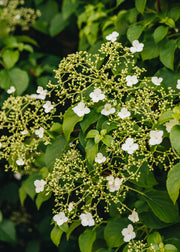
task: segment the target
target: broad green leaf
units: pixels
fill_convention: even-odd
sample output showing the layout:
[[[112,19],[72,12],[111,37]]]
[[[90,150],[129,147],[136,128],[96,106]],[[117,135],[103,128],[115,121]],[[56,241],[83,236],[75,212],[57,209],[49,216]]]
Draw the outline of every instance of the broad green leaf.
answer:
[[[47,195],[46,196],[47,192],[45,191],[39,193],[38,194],[35,201],[38,211],[39,210],[43,202],[47,201],[51,196],[51,193],[50,193]]]
[[[77,6],[76,5],[76,1],[70,0],[63,0],[62,7],[62,14],[64,19],[66,19],[70,17],[73,13],[74,12],[75,12]]]
[[[13,67],[19,59],[19,51],[15,50],[15,51],[8,49],[4,51],[2,57],[7,69],[9,69]]]
[[[81,121],[80,125],[83,132],[85,132],[89,127],[89,126],[97,121],[99,117],[99,115],[96,111],[92,110],[91,110],[89,114],[85,115],[85,118],[84,116],[83,121]]]
[[[165,251],[164,249],[164,252],[178,252],[179,251],[174,245],[170,244],[166,244],[164,247]]]
[[[20,35],[15,37],[16,38],[18,42],[22,42],[29,43],[33,45],[38,46],[38,43],[32,38],[28,36],[24,35]]]
[[[116,5],[118,6],[126,0],[116,0]]]
[[[21,186],[19,189],[19,195],[20,201],[22,206],[24,206],[24,202],[27,196],[27,194],[24,188]]]
[[[169,238],[165,240],[166,245],[167,244],[171,244],[175,246],[178,250],[179,252],[180,250],[180,239],[174,238]]]
[[[99,22],[95,22],[90,25],[85,26],[83,30],[84,30],[84,34],[86,35],[87,40],[91,46],[92,45],[95,44],[96,40],[97,40],[99,27]]]
[[[125,243],[124,242],[123,238],[124,238],[122,234],[122,230],[128,226],[129,222],[127,218],[114,218],[109,221],[108,222],[104,230],[104,238],[109,248],[117,247],[121,247],[120,246]]]
[[[172,117],[173,111],[168,111],[164,112],[164,113],[160,115],[159,120],[159,124],[162,124],[169,121],[169,120],[173,119],[173,115]]]
[[[16,94],[19,95],[20,95],[27,89],[29,81],[29,77],[26,71],[22,70],[19,68],[14,68],[10,70],[9,71],[9,75],[11,79],[13,87],[14,85],[16,89]]]
[[[54,161],[55,163],[55,159],[59,157],[61,155],[65,148],[67,143],[65,139],[64,135],[60,135],[56,137],[55,141],[51,144],[47,146],[47,150],[46,148],[44,159],[45,157],[45,162],[48,168],[49,167],[53,164]]]
[[[53,123],[53,124],[50,129],[51,132],[55,132],[59,134],[63,133],[62,132],[62,124],[61,124],[57,122]]]
[[[75,221],[77,220],[73,221],[73,222],[70,226],[66,234],[67,240],[69,240],[71,234],[81,223],[79,220]]]
[[[65,29],[65,28],[68,24],[70,22],[66,19],[64,19],[62,14],[60,13],[58,13],[58,15],[57,13],[51,21],[50,26],[50,34],[53,38],[55,36]]]
[[[0,71],[0,88],[1,88],[7,91],[10,87],[12,84],[12,83],[8,70],[4,69]]]
[[[167,87],[173,87],[171,88],[175,89],[177,84],[177,80],[180,79],[180,72],[174,72],[170,70],[165,67],[161,68],[155,73],[155,76],[158,76],[163,78],[163,82],[166,86]]]
[[[94,242],[96,238],[96,231],[94,230],[86,229],[79,237],[79,243],[80,251],[83,252],[92,252],[92,247]]]
[[[9,32],[10,32],[10,28],[9,24],[5,23],[7,22],[1,21],[0,22],[0,39],[1,39],[8,36]]]
[[[90,164],[91,164],[93,163],[96,156],[98,152],[98,144],[96,144],[95,145],[94,140],[90,139],[88,139],[85,150],[86,152],[87,159]]]
[[[180,125],[174,125],[171,129],[170,136],[170,140],[173,147],[176,151],[178,154],[179,156],[180,154]]]
[[[153,34],[154,39],[155,43],[157,43],[163,39],[167,34],[169,29],[167,26],[158,26],[155,30]]]
[[[50,236],[53,243],[58,247],[63,233],[62,229],[59,228],[61,227],[55,226],[54,227],[51,232]]]
[[[14,224],[12,221],[4,219],[0,224],[0,240],[5,242],[14,243],[16,240],[16,232]]]
[[[179,163],[175,165],[169,170],[168,175],[168,177],[166,183],[168,193],[174,204],[175,204],[176,200],[178,199],[180,186],[180,163]]]
[[[178,6],[171,8],[169,11],[168,16],[174,20],[175,21],[177,21],[180,17],[180,6]]]
[[[48,23],[46,21],[40,20],[38,20],[31,25],[31,26],[38,31],[39,31],[45,34],[49,34],[49,32]]]
[[[49,0],[45,2],[39,6],[38,7],[39,11],[40,9],[41,15],[39,19],[39,20],[43,20],[47,22],[48,23],[52,22],[51,21],[58,12],[59,7],[57,2],[54,0]]]
[[[176,41],[174,40],[167,40],[166,42],[161,45],[159,49],[160,49],[160,61],[168,68],[172,70],[174,69],[174,53],[176,49]]]
[[[102,138],[102,142],[109,147],[111,147],[111,146],[113,142],[114,141],[112,136],[108,135],[106,135]]]
[[[141,53],[143,61],[146,60],[152,59],[158,57],[159,55],[159,50],[153,39],[150,39],[144,42],[144,47],[142,52]]]
[[[127,36],[128,40],[132,43],[134,40],[138,40],[144,29],[145,28],[141,25],[134,25],[136,26],[129,27],[127,31]]]
[[[99,131],[97,130],[92,130],[94,129],[91,130],[87,133],[86,138],[93,138],[97,136],[98,134],[99,136]]]
[[[135,5],[137,10],[142,14],[144,13],[145,5],[146,7],[146,1],[148,0],[135,0]]]
[[[142,213],[138,213],[139,215],[139,217],[142,223],[146,226],[151,229],[159,229],[167,227],[171,225],[172,224],[166,223],[165,223],[159,220],[158,217],[157,217],[152,213],[154,212],[150,212],[150,210],[148,211],[143,211]]]
[[[151,190],[146,193],[146,197],[144,198],[155,215],[162,221],[166,223],[169,223],[177,221],[178,215],[178,208],[176,204],[175,206],[169,197],[168,193],[165,191]]]
[[[159,250],[159,244],[163,243],[162,242],[162,238],[161,235],[157,232],[155,232],[153,233],[149,235],[148,234],[147,241],[150,246],[152,244],[153,245],[155,249]]]
[[[67,109],[64,115],[63,125],[63,129],[65,137],[67,141],[68,142],[70,138],[70,136],[73,130],[75,125],[79,122],[82,121],[83,117],[79,117],[79,116],[75,114],[71,107],[68,109]]]

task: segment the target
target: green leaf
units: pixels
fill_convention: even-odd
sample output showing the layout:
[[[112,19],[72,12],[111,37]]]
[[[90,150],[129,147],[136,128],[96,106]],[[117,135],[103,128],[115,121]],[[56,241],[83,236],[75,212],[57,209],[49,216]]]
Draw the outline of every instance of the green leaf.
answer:
[[[116,6],[118,6],[126,0],[116,0]]]
[[[11,78],[10,78],[8,70],[4,69],[0,71],[0,87],[5,90],[7,91],[10,87],[12,83]]]
[[[109,221],[108,222],[104,230],[104,238],[109,248],[117,247],[121,247],[120,246],[125,243],[124,242],[123,238],[124,238],[122,234],[122,230],[128,226],[129,222],[127,218],[114,218]]]
[[[63,133],[62,132],[62,124],[61,124],[57,122],[55,124],[54,122],[50,129],[51,132],[55,132],[59,134]]]
[[[9,24],[5,23],[7,22],[1,21],[0,22],[0,39],[1,39],[8,36],[10,31],[10,27]]]
[[[66,19],[70,17],[76,10],[77,5],[76,7],[77,2],[72,0],[63,0],[62,7],[62,14],[64,19]]]
[[[164,247],[165,251],[164,249],[164,252],[178,252],[178,250],[174,245],[170,244],[166,244]]]
[[[166,223],[169,223],[177,221],[178,215],[178,209],[177,205],[174,205],[169,197],[168,193],[165,191],[151,190],[146,193],[146,195],[145,199],[149,206],[152,210],[155,215],[162,221]]]
[[[22,206],[24,206],[24,202],[27,196],[27,194],[24,188],[21,186],[19,189],[19,195],[20,201]]]
[[[15,51],[8,49],[4,51],[2,57],[5,64],[8,69],[12,68],[16,63],[19,59],[19,51],[15,50],[17,51]]]
[[[85,115],[85,117],[84,117],[82,122],[80,124],[81,128],[83,132],[84,133],[89,127],[89,126],[97,121],[99,117],[99,115],[96,111],[92,110],[91,110],[89,114]]]
[[[102,142],[109,147],[111,147],[111,145],[113,142],[114,141],[112,136],[108,135],[106,135],[102,138]]]
[[[159,55],[159,50],[153,39],[148,39],[148,40],[144,42],[144,47],[142,52],[141,53],[143,61],[146,60],[152,59],[158,57]]]
[[[31,251],[36,252],[40,252],[40,245],[39,241],[33,240],[29,242],[27,243],[29,244],[27,244],[25,252],[33,252]]]
[[[113,252],[115,251],[111,249],[101,248],[95,251],[98,252]]]
[[[129,27],[127,31],[127,36],[128,40],[132,43],[134,40],[138,40],[144,29],[145,28],[141,25],[134,25],[136,26]]]
[[[97,136],[98,134],[99,136],[99,131],[97,130],[91,130],[87,133],[86,138],[93,138]]]
[[[45,34],[49,34],[48,23],[46,21],[40,20],[36,20],[38,21],[34,22],[31,26],[38,31],[39,31]]]
[[[153,34],[153,36],[156,44],[157,43],[160,41],[167,35],[169,28],[165,26],[160,26],[156,28]]]
[[[70,138],[70,136],[73,130],[75,125],[80,121],[82,121],[83,117],[79,117],[79,116],[75,114],[71,107],[68,109],[67,109],[64,115],[63,125],[63,129],[65,137],[67,141],[68,142]]]
[[[51,21],[50,26],[50,34],[53,38],[55,36],[65,29],[65,28],[68,24],[70,22],[66,19],[64,19],[62,13],[58,13],[58,15],[57,13]]]
[[[180,17],[180,6],[176,6],[172,8],[169,10],[168,16],[174,20],[176,22]]]
[[[47,192],[45,191],[38,193],[37,197],[35,202],[38,210],[39,210],[43,202],[47,201],[51,196],[51,193],[50,193],[47,195],[46,196]]]
[[[24,35],[20,35],[15,37],[16,38],[18,42],[22,42],[29,43],[33,45],[38,46],[38,43],[32,38],[28,36]]]
[[[173,147],[176,151],[178,154],[179,156],[180,154],[180,125],[174,125],[171,129],[170,136],[170,140]]]
[[[39,20],[43,20],[47,22],[48,23],[52,22],[51,21],[58,12],[59,7],[57,2],[54,0],[49,0],[39,6],[38,7],[39,11],[40,9],[41,15],[39,19]]]
[[[50,167],[53,163],[54,161],[55,163],[55,159],[59,157],[61,155],[65,148],[67,143],[65,139],[64,135],[59,135],[61,136],[57,136],[55,140],[52,144],[48,145],[46,150],[45,153],[45,157],[44,155],[46,165],[48,166],[46,167]]]
[[[173,113],[173,111],[168,111],[164,112],[164,113],[160,115],[159,120],[159,124],[162,124],[169,121],[169,120],[173,119],[173,115],[172,117]]]
[[[154,247],[154,249],[159,250],[159,244],[163,243],[162,242],[162,238],[161,235],[157,232],[153,232],[155,233],[150,234],[147,239],[148,244],[151,245],[151,243]]]
[[[146,7],[146,1],[148,0],[135,0],[135,5],[137,10],[142,14],[144,13],[145,5]]]
[[[88,162],[91,164],[93,163],[96,156],[98,152],[98,144],[96,144],[95,145],[94,140],[90,139],[87,141],[86,147],[85,149]]]
[[[168,175],[168,177],[166,182],[167,188],[168,193],[174,204],[175,204],[176,200],[178,199],[180,186],[180,163],[179,163],[175,165],[169,170]]]
[[[63,233],[62,229],[59,228],[61,227],[55,226],[54,227],[51,232],[50,236],[53,243],[58,247],[58,246],[60,243],[61,238]]]
[[[78,220],[74,220],[72,224],[70,226],[66,234],[67,240],[69,240],[71,233],[82,223]]]
[[[16,241],[16,231],[14,225],[14,223],[12,221],[4,219],[0,224],[0,240],[3,241],[12,243]]]
[[[94,242],[96,238],[96,231],[94,230],[86,229],[79,237],[79,243],[80,251],[83,252],[92,252],[92,247]]]
[[[174,40],[168,40],[160,46],[160,61],[168,68],[172,70],[174,70],[174,53],[176,49],[176,41]]]
[[[13,87],[14,85],[16,89],[16,94],[19,95],[20,95],[27,89],[29,81],[29,77],[26,71],[22,70],[19,68],[14,68],[9,71],[9,75],[11,79]]]

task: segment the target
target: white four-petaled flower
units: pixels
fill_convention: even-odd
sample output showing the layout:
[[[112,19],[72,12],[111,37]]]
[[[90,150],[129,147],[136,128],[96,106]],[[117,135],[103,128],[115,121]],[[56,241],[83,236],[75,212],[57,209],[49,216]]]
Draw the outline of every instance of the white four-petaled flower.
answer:
[[[97,156],[95,158],[95,162],[100,163],[98,164],[105,162],[106,160],[106,158],[107,157],[103,156],[103,154],[99,152],[98,154],[97,152]]]
[[[128,137],[123,145],[122,143],[122,148],[125,152],[126,150],[128,154],[132,154],[138,149],[139,145],[136,143],[134,143],[134,139],[133,139],[129,137],[129,139]]]
[[[60,226],[64,223],[68,221],[68,216],[67,218],[64,212],[60,212],[54,216],[53,219],[57,224],[59,226]]]
[[[143,50],[144,44],[143,43],[139,43],[139,41],[138,40],[134,40],[132,43],[132,45],[134,46],[130,47],[130,52],[134,53],[137,52],[141,52]]]
[[[90,95],[90,98],[92,98],[93,102],[97,102],[104,99],[105,97],[105,96],[102,92],[100,88],[96,88],[95,90],[94,88],[94,91],[90,93],[89,97]]]
[[[85,213],[84,215],[84,213],[80,215],[81,222],[82,226],[94,226],[95,222],[93,218],[91,213]]]
[[[134,223],[139,221],[139,217],[137,212],[134,210],[133,210],[132,214],[128,216],[128,219]]]
[[[46,102],[43,106],[45,113],[49,113],[54,107],[55,106],[51,104],[51,101],[46,101]]]
[[[70,202],[68,206],[68,211],[71,212],[72,211],[74,207],[74,203],[72,202]]]
[[[135,231],[134,233],[132,224],[129,224],[126,229],[125,227],[122,231],[122,235],[124,236],[124,240],[125,242],[129,242],[130,240],[135,238],[136,236]]]
[[[110,34],[106,36],[106,39],[112,42],[115,42],[116,41],[118,36],[119,36],[119,33],[115,31]]]
[[[8,94],[14,93],[16,90],[14,86],[11,86],[7,91]]]
[[[30,133],[25,129],[26,130],[21,131],[22,136],[23,135],[26,135]]]
[[[133,76],[129,75],[126,77],[127,85],[127,86],[131,86],[138,83],[138,80],[136,75],[131,75]]]
[[[151,132],[150,130],[150,135],[149,144],[152,145],[160,144],[162,141],[163,131],[162,130],[156,131],[152,130]]]
[[[180,89],[180,79],[178,79],[177,82],[176,88],[179,89]]]
[[[40,192],[44,191],[44,187],[46,183],[46,181],[42,179],[40,180],[35,180],[34,183],[36,193],[40,193]]]
[[[35,135],[39,136],[39,138],[43,138],[44,132],[44,128],[42,127],[38,128],[40,129],[35,130]]]
[[[89,113],[90,111],[91,110],[87,107],[84,106],[86,105],[82,102],[79,102],[78,105],[73,108],[72,108],[74,112],[75,113],[80,117],[84,116],[84,115]]]
[[[0,141],[0,149],[2,147],[2,143]]]
[[[45,100],[47,94],[47,90],[45,89],[44,91],[43,87],[39,86],[38,87],[36,91],[38,94],[32,94],[30,95],[32,99],[33,98],[43,100]]]
[[[24,160],[22,158],[18,158],[20,159],[16,160],[16,164],[20,166],[24,165]]]
[[[14,178],[18,180],[21,180],[22,176],[19,172],[15,172],[14,174]]]
[[[125,108],[122,108],[120,112],[119,111],[118,116],[122,119],[124,119],[130,117],[131,113]]]
[[[106,177],[107,182],[108,180],[107,187],[110,192],[114,192],[119,190],[121,185],[122,185],[123,179],[122,177],[121,179],[117,177],[115,178],[114,179],[113,175],[110,175]]]
[[[159,77],[159,78],[155,76],[151,78],[151,80],[155,85],[159,86],[163,80],[163,78]]]
[[[114,113],[115,112],[115,108],[113,108],[112,109],[111,104],[107,103],[106,105],[105,103],[103,110],[102,108],[101,114],[105,115],[106,116],[107,116]]]
[[[21,17],[20,13],[19,15],[18,13],[14,18],[17,20],[19,20]]]
[[[170,133],[172,127],[175,125],[179,124],[179,121],[177,119],[173,119],[171,120],[165,124],[167,132]]]

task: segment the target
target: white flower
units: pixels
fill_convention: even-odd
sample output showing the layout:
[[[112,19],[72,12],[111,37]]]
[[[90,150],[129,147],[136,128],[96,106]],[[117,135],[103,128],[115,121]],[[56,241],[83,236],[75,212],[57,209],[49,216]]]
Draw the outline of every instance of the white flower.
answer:
[[[138,40],[134,40],[132,43],[133,47],[130,47],[130,52],[134,53],[137,52],[141,52],[143,50],[144,44],[143,43],[139,43],[139,41]]]
[[[47,101],[43,106],[45,113],[49,113],[54,107],[51,103],[51,101]]]
[[[95,159],[95,162],[100,163],[98,164],[105,162],[106,161],[106,157],[104,157],[102,153],[98,152],[100,153],[97,153],[97,155]]]
[[[167,132],[170,133],[171,129],[174,125],[179,124],[179,121],[176,119],[172,119],[174,120],[171,120],[165,124]]]
[[[118,116],[122,119],[128,118],[131,114],[126,108],[122,108],[120,112],[119,111]]]
[[[20,159],[16,160],[16,164],[20,166],[24,165],[24,162],[22,158],[18,158]]]
[[[102,109],[101,114],[102,114],[106,116],[114,113],[115,112],[115,108],[113,108],[112,109],[111,104],[108,104],[108,103],[104,105],[104,109]]]
[[[23,135],[26,135],[30,133],[25,129],[26,130],[21,131],[22,136]]]
[[[128,219],[134,223],[139,221],[138,213],[134,210],[133,210],[132,214],[128,216]]]
[[[114,178],[113,175],[110,175],[106,177],[107,182],[108,180],[107,187],[108,188],[110,192],[114,192],[119,190],[121,185],[122,185],[123,179],[124,178],[118,179],[120,178]]]
[[[128,154],[133,154],[138,148],[139,147],[137,143],[136,142],[135,144],[133,139],[129,137],[129,139],[128,137],[123,145],[122,143],[122,148],[123,150],[128,152]]]
[[[136,75],[131,75],[133,76],[128,75],[126,78],[127,84],[127,86],[131,86],[138,83],[138,80]]]
[[[2,143],[0,141],[0,149],[2,147]]]
[[[43,87],[39,86],[38,87],[36,93],[37,91],[38,95],[36,94],[32,94],[30,95],[32,99],[33,98],[43,100],[45,100],[47,94],[47,90],[44,90]]]
[[[60,212],[54,216],[53,219],[57,224],[59,226],[60,226],[64,223],[68,221],[68,219],[65,214],[64,212]]]
[[[44,128],[42,127],[38,128],[40,129],[35,130],[35,134],[38,136],[40,137],[38,138],[43,138],[44,132]]]
[[[3,5],[4,3],[4,1],[0,1],[0,5]]]
[[[79,102],[78,105],[73,108],[72,108],[74,112],[75,113],[80,117],[84,116],[84,115],[89,113],[90,111],[90,109],[84,106],[86,105],[82,102]]]
[[[122,232],[123,237],[124,235],[124,240],[125,242],[129,242],[130,240],[135,238],[136,236],[135,232],[133,232],[133,228],[132,224],[129,224],[128,227],[123,229]]]
[[[16,90],[14,86],[11,86],[7,91],[8,94],[14,93]]]
[[[16,20],[19,20],[21,18],[20,14],[17,14],[15,17]]]
[[[35,180],[34,183],[36,193],[40,193],[40,192],[44,191],[44,187],[46,183],[46,181],[42,179],[40,180]]]
[[[177,84],[176,88],[179,89],[180,89],[180,79],[177,80]]]
[[[89,96],[90,96],[91,99],[92,97],[93,102],[97,102],[104,99],[105,97],[106,96],[102,93],[101,89],[97,88],[92,92],[91,92]]]
[[[162,141],[163,131],[162,130],[156,131],[152,130],[151,132],[150,130],[150,135],[149,144],[152,145],[160,144]]]
[[[115,31],[113,32],[107,36],[106,35],[106,39],[112,42],[115,42],[116,41],[118,36],[120,36],[118,35],[120,34]]]
[[[151,80],[155,85],[159,86],[163,80],[163,78],[159,77],[159,78],[155,76],[151,78]]]
[[[91,213],[85,213],[87,214],[82,214],[80,215],[81,223],[83,226],[94,226],[95,224],[95,222],[93,218]]]
[[[70,202],[68,206],[68,211],[71,212],[72,211],[74,207],[74,203],[72,202]]]
[[[18,180],[21,180],[22,176],[19,172],[15,172],[14,174],[14,178]]]

